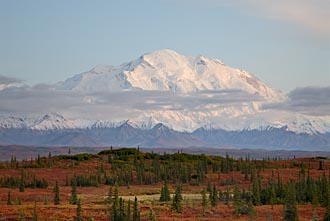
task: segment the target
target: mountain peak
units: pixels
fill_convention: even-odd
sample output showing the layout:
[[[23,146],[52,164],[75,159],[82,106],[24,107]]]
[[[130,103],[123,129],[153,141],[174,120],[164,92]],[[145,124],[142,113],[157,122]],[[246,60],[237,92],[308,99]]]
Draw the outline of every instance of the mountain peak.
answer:
[[[283,95],[269,87],[251,74],[245,71],[229,67],[225,65],[220,60],[206,57],[202,55],[196,56],[184,56],[172,50],[166,49],[145,54],[136,59],[118,66],[105,65],[105,66],[100,65],[87,72],[80,74],[68,79],[59,86],[59,89],[87,92],[109,91],[108,92],[128,90],[141,90],[168,91],[182,93],[192,93],[205,90],[209,91],[214,90],[226,90],[230,89],[241,90],[250,94],[257,94],[269,101],[277,101],[282,99]]]
[[[165,131],[170,129],[162,123],[158,123],[153,127],[154,130],[158,130]]]
[[[44,115],[41,119],[42,120],[52,120],[61,121],[65,120],[63,116],[56,113],[48,113]]]
[[[65,129],[76,128],[74,121],[68,120],[63,117],[63,116],[56,113],[50,113],[46,114],[41,117],[34,122],[34,125],[31,126],[31,129],[38,130],[54,130]]]
[[[160,49],[162,50],[158,50],[148,53],[144,54],[147,56],[162,56],[160,57],[169,56],[183,56],[181,55],[177,52],[173,50],[169,49]]]

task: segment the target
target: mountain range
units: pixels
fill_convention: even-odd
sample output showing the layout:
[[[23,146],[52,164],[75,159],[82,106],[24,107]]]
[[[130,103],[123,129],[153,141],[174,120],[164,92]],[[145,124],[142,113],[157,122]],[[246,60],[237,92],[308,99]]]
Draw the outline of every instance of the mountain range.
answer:
[[[176,147],[209,147],[281,149],[330,150],[330,115],[321,116],[285,110],[278,108],[291,101],[288,95],[271,88],[249,72],[227,66],[221,60],[200,56],[185,56],[168,49],[145,54],[131,61],[117,66],[99,65],[88,71],[74,76],[47,89],[47,93],[54,97],[60,94],[64,100],[70,99],[65,108],[59,108],[53,101],[51,112],[47,114],[38,113],[26,114],[27,112],[4,114],[0,117],[0,144],[75,146],[111,146]],[[20,86],[2,85],[0,93],[16,93]],[[21,86],[29,92],[37,90]],[[62,101],[58,100],[59,107]]]

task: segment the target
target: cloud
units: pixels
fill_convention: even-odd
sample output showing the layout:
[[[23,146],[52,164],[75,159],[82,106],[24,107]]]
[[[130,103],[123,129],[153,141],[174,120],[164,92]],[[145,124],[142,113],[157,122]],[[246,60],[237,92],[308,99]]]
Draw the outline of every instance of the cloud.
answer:
[[[305,87],[301,88],[298,88],[292,91],[288,95],[288,100],[282,103],[264,105],[263,107],[266,109],[273,109],[284,110],[299,113],[317,116],[325,116],[330,115],[330,87]]]
[[[257,12],[268,18],[272,19],[288,21],[296,23],[303,26],[309,30],[320,34],[329,36],[330,28],[330,9],[329,11],[330,4],[330,0],[271,0],[267,1],[261,0],[245,0],[240,2],[246,4],[251,7],[251,6],[257,10]]]
[[[190,94],[179,94],[162,91],[133,91],[111,92],[81,93],[57,90],[51,85],[38,85],[33,87],[15,87],[0,91],[0,113],[21,114],[41,114],[55,112],[63,115],[67,117],[77,118],[109,120],[116,119],[128,119],[137,117],[146,112],[167,110],[174,111],[189,111],[189,112],[210,110],[210,106],[215,109],[246,105],[244,103],[263,100],[258,95],[251,95],[239,90],[206,91]]]
[[[22,80],[15,78],[6,76],[0,75],[0,84],[11,84],[18,83],[22,83]]]
[[[308,32],[322,36],[329,37],[330,33],[330,0],[258,0],[203,0],[205,1],[196,0],[192,1],[182,0],[188,4],[194,3],[201,4],[208,6],[229,7],[233,7],[237,9],[242,13],[274,20],[277,20],[291,22],[305,28]]]

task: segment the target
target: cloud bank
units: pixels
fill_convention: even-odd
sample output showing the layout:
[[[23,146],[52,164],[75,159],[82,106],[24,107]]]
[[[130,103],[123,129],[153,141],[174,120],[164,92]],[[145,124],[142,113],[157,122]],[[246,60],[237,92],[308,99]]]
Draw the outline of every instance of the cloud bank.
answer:
[[[0,113],[21,114],[41,114],[55,112],[66,116],[75,118],[80,117],[87,119],[127,119],[136,117],[148,111],[161,111],[165,110],[174,111],[207,111],[213,105],[214,108],[221,108],[241,106],[248,102],[262,101],[261,96],[248,94],[239,90],[205,91],[197,93],[187,94],[174,93],[161,91],[133,91],[111,92],[81,93],[69,91],[57,90],[51,85],[37,85],[32,87],[25,86],[23,87],[13,87],[0,91]]]
[[[2,75],[0,75],[0,84],[9,84],[18,83],[22,83],[22,80],[15,78]]]
[[[325,116],[330,115],[330,86],[328,87],[309,87],[297,88],[288,94],[288,100],[282,103],[264,105],[264,109],[272,109],[283,110],[298,113],[306,114],[316,116]]]
[[[75,119],[79,118],[93,120],[118,120],[135,119],[141,116],[148,116],[149,113],[168,111],[172,113],[180,113],[184,115],[188,114],[201,113],[208,118],[219,116],[225,117],[227,112],[236,116],[243,114],[251,117],[255,116],[264,111],[270,111],[273,113],[279,113],[284,111],[290,114],[302,114],[316,116],[330,116],[330,86],[326,87],[310,87],[298,88],[287,94],[287,99],[280,103],[268,103],[264,99],[257,95],[249,94],[240,90],[203,91],[189,94],[184,94],[161,91],[135,91],[105,92],[85,93],[61,90],[56,89],[55,85],[40,84],[31,87],[24,85],[11,87],[0,90],[0,114],[5,115],[41,115],[47,113],[58,113],[66,117]],[[0,77],[1,82],[13,83],[22,81],[7,77]]]

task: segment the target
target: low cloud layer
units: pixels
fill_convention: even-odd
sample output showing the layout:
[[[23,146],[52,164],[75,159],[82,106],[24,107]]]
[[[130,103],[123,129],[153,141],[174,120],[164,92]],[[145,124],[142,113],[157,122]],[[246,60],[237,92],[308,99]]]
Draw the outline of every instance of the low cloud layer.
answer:
[[[269,104],[264,106],[265,109],[272,109],[283,110],[288,111],[317,116],[323,116],[330,115],[330,87],[305,87],[303,88],[298,88],[292,91],[288,95],[288,100],[282,103],[273,104]]]
[[[190,94],[181,94],[159,91],[138,91],[104,92],[84,94],[70,91],[66,91],[56,90],[52,85],[39,85],[32,87],[18,87],[8,88],[0,92],[0,113],[15,114],[42,114],[51,112],[55,112],[67,116],[77,118],[81,117],[89,119],[116,119],[120,118],[125,119],[133,118],[145,112],[150,111],[168,110],[175,111],[207,111],[206,105],[213,105],[217,108],[235,106],[240,106],[247,102],[260,101],[263,99],[256,95],[251,95],[239,90],[206,91]]]
[[[11,87],[0,90],[0,114],[11,115],[38,115],[48,113],[58,113],[70,118],[79,118],[95,120],[98,119],[103,120],[132,119],[154,111],[170,111],[174,112],[178,111],[183,113],[200,112],[207,113],[224,109],[236,108],[238,110],[249,108],[254,111],[254,103],[264,103],[261,110],[285,111],[289,113],[298,113],[316,116],[323,116],[330,115],[330,87],[312,87],[298,88],[292,91],[287,95],[288,99],[281,103],[266,103],[260,96],[249,94],[240,90],[203,91],[189,94],[184,94],[161,91],[130,91],[112,92],[80,93],[76,92],[59,90],[53,85],[40,84],[32,87],[27,86]],[[0,76],[0,82],[6,82],[10,84],[22,81],[18,79]]]
[[[22,80],[16,78],[4,76],[2,75],[0,75],[0,84],[11,84],[18,83],[22,83]]]

